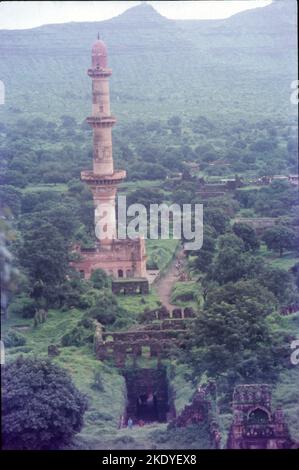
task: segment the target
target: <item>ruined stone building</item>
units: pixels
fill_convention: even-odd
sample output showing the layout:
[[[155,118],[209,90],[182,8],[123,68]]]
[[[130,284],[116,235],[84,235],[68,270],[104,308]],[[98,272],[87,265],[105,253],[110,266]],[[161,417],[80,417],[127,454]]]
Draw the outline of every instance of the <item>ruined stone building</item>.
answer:
[[[291,448],[294,444],[290,437],[288,428],[285,422],[282,410],[280,409],[273,410],[271,402],[271,391],[269,385],[261,384],[249,384],[247,385],[240,385],[235,388],[233,396],[233,422],[230,429],[227,445],[229,449],[283,449]]]

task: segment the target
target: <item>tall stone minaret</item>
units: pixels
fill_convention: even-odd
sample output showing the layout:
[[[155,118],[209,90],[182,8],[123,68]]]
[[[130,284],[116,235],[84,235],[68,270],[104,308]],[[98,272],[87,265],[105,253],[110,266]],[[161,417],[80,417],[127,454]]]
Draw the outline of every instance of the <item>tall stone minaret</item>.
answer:
[[[93,129],[93,171],[81,171],[81,180],[86,182],[90,187],[92,191],[95,208],[95,218],[96,234],[100,241],[101,245],[108,247],[117,236],[115,209],[115,199],[117,190],[117,186],[126,176],[125,170],[114,170],[112,146],[112,128],[116,121],[115,117],[110,114],[110,106],[109,79],[113,71],[107,67],[107,51],[106,46],[102,40],[98,38],[92,48],[92,64],[90,69],[88,69],[88,74],[92,80],[92,115],[86,119]]]

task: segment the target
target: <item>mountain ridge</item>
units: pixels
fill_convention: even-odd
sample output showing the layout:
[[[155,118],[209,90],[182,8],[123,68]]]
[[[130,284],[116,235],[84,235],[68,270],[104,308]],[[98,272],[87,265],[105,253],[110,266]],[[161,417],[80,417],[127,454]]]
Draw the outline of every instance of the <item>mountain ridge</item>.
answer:
[[[281,15],[282,4],[276,2],[266,7],[242,12],[224,20],[173,20],[162,17],[151,5],[141,4],[109,20],[89,22],[46,25],[28,30],[0,30],[0,52],[2,56],[0,67],[0,77],[5,83],[7,92],[6,104],[0,108],[0,119],[6,114],[12,119],[32,114],[42,116],[46,114],[56,118],[66,111],[81,120],[88,112],[90,101],[90,82],[85,72],[89,65],[91,46],[99,31],[107,45],[110,65],[113,70],[111,85],[112,97],[117,95],[117,101],[113,103],[116,112],[124,119],[145,117],[152,118],[156,112],[165,117],[171,114],[195,114],[199,105],[201,112],[217,116],[221,113],[230,113],[232,108],[237,115],[272,113],[276,108],[285,113],[292,113],[289,102],[290,84],[296,77],[296,28],[286,27],[287,18],[294,18],[293,4],[285,14]],[[217,102],[214,97],[217,90],[222,90]],[[290,6],[289,2],[282,5]]]

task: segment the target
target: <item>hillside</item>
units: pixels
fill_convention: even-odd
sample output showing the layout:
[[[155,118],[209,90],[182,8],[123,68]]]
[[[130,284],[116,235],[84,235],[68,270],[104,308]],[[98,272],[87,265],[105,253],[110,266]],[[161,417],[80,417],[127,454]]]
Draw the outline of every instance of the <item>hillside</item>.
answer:
[[[57,118],[64,114],[72,115],[80,121],[88,114],[90,106],[90,82],[85,72],[89,65],[91,44],[99,31],[108,46],[110,67],[114,70],[111,85],[113,110],[121,122],[135,118],[167,117],[174,114],[189,117],[193,115],[203,114],[212,118],[253,117],[295,113],[294,106],[290,105],[290,84],[296,77],[296,47],[295,2],[277,1],[266,7],[243,12],[224,20],[169,20],[157,13],[151,5],[144,4],[131,8],[121,15],[106,21],[47,25],[29,30],[0,30],[0,51],[1,55],[0,76],[6,87],[6,104],[0,110],[0,118],[17,119],[28,116]]]
[[[0,107],[0,254],[4,296],[1,323],[7,368],[22,355],[25,360],[50,358],[52,363],[67,371],[89,404],[81,423],[64,443],[58,434],[57,449],[209,449],[226,447],[229,428],[235,415],[231,402],[236,385],[270,384],[274,404],[265,422],[256,411],[265,404],[263,395],[254,393],[248,400],[253,409],[244,411],[244,444],[252,425],[267,426],[277,406],[283,409],[292,439],[299,443],[299,369],[290,358],[292,342],[299,337],[298,147],[296,106],[290,103],[291,84],[296,78],[296,43],[295,2],[279,0],[264,8],[246,11],[224,20],[169,20],[144,3],[108,21],[46,25],[28,30],[0,30],[0,78],[6,85],[6,104]],[[183,249],[175,236],[175,218],[170,219],[170,237],[146,239],[147,271],[155,281],[149,287],[149,293],[137,292],[140,281],[127,284],[137,262],[133,253],[130,273],[111,243],[119,283],[112,284],[111,271],[94,270],[89,280],[72,268],[79,255],[73,249],[80,244],[83,254],[95,252],[95,206],[112,186],[102,196],[103,183],[98,181],[93,195],[80,177],[80,171],[91,169],[98,142],[85,120],[91,109],[91,81],[85,73],[90,64],[91,46],[99,32],[107,44],[111,69],[111,107],[119,122],[113,131],[113,157],[115,168],[125,169],[128,175],[117,191],[127,198],[127,208],[135,203],[144,204],[152,230],[151,211],[154,204],[187,205],[204,204],[203,244],[200,250]],[[2,413],[14,447],[16,442],[10,429],[12,422],[19,440],[29,448],[51,449],[39,437],[56,421],[39,413],[49,409],[43,405],[44,394],[53,409],[56,403],[48,395],[48,386],[42,385],[40,402],[23,395],[24,381],[13,373],[3,393],[13,413]],[[196,235],[201,230],[192,214],[192,229]],[[184,213],[182,217],[185,241],[187,237]],[[25,396],[24,410],[18,397]],[[134,221],[127,213],[131,230]],[[30,383],[31,375],[22,373]],[[268,444],[273,447],[273,433]]]

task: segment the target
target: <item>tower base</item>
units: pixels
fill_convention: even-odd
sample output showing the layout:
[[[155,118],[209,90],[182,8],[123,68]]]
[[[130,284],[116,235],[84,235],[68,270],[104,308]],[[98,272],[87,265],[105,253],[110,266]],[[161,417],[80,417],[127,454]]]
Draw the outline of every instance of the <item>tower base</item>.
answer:
[[[100,268],[104,270],[109,275],[116,279],[123,278],[146,278],[146,264],[145,243],[143,238],[133,240],[129,239],[122,240],[114,239],[108,244],[101,245],[98,241],[93,249],[84,249],[79,246],[74,246],[74,253],[78,254],[80,258],[78,261],[72,261],[71,264],[75,269],[81,273],[84,278],[89,279],[93,271]]]

